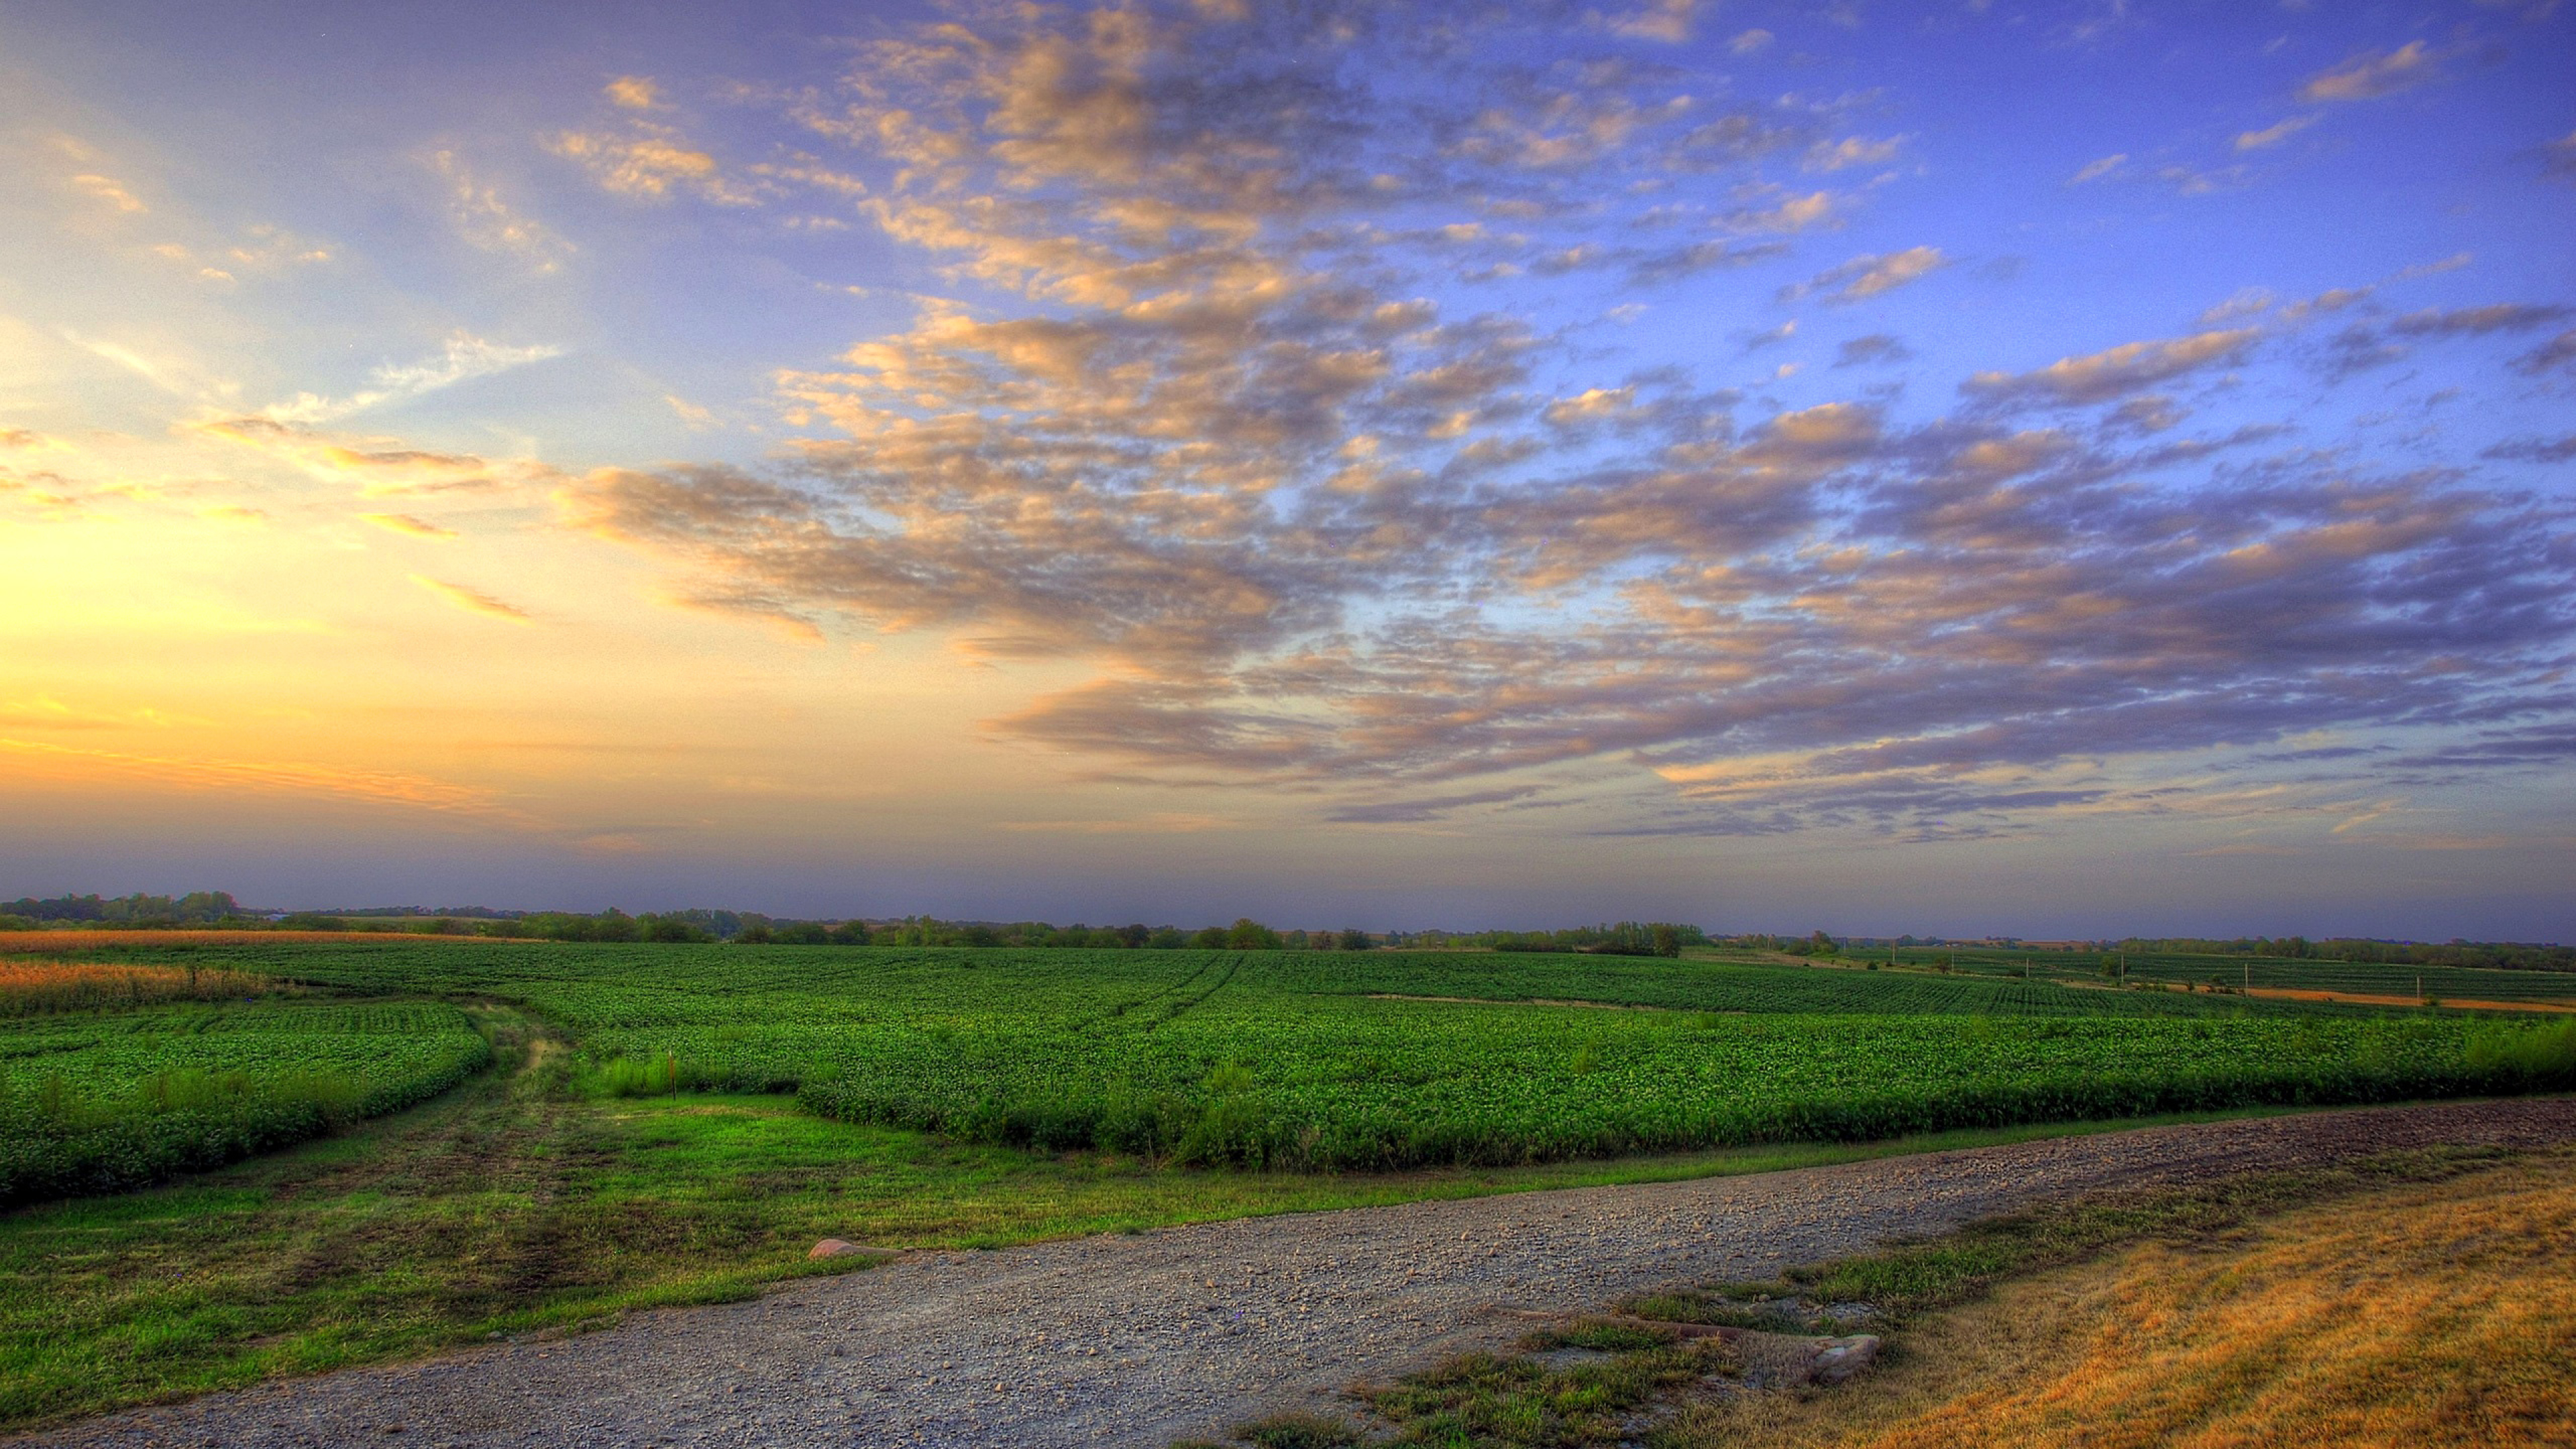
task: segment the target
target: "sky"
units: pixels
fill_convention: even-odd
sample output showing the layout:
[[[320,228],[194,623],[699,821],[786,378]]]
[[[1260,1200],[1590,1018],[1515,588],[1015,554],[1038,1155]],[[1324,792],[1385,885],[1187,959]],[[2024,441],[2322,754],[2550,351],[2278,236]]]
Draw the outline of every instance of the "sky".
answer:
[[[2551,0],[1524,4],[232,5],[0,3],[0,895],[216,888],[274,907],[386,902],[1105,921],[1460,928],[1654,917],[1732,931],[2576,937],[2576,7]]]

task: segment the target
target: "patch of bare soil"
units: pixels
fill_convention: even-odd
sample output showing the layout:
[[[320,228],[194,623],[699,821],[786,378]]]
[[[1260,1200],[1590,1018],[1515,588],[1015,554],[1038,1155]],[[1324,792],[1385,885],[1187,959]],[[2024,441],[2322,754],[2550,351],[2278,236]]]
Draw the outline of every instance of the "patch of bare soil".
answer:
[[[43,1442],[68,1446],[302,1446],[381,1442],[465,1446],[1158,1446],[1274,1411],[1328,1406],[1345,1384],[1517,1340],[1535,1313],[1563,1315],[1683,1281],[1768,1278],[1789,1264],[1842,1256],[2034,1202],[2101,1189],[2305,1166],[2433,1144],[2536,1146],[2576,1140],[2576,1099],[2549,1098],[2347,1111],[2164,1127],[1768,1174],[1252,1219],[982,1253],[920,1253],[869,1272],[797,1282],[752,1303],[651,1313],[587,1337],[504,1344],[405,1366],[354,1370],[49,1430]]]

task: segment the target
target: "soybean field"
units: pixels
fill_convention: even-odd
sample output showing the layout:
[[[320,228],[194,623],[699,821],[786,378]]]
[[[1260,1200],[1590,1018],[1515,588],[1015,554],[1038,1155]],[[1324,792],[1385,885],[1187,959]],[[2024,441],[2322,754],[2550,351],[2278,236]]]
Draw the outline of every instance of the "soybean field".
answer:
[[[419,1001],[504,1000],[557,1027],[572,1042],[583,1087],[608,1096],[716,1092],[789,1094],[824,1118],[937,1132],[963,1141],[1125,1154],[1175,1164],[1334,1171],[1525,1163],[1777,1141],[1869,1139],[1944,1129],[2265,1105],[2317,1104],[2524,1090],[2567,1080],[2576,1029],[2486,1017],[1980,974],[1527,953],[1254,952],[377,942],[101,947],[99,959],[270,975],[312,993]],[[100,1057],[99,1079],[143,1071],[149,1054]]]

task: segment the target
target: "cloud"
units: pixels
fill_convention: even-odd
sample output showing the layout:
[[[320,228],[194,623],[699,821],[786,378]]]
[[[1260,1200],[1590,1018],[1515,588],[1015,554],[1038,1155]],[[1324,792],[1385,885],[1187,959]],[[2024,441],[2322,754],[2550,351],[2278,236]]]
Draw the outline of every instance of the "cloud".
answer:
[[[2510,364],[2516,371],[2535,376],[2558,370],[2576,371],[2576,329],[2559,334],[2531,351],[2515,357]]]
[[[2239,133],[2234,139],[2233,147],[2238,153],[2269,148],[2314,124],[2320,117],[2314,113],[2290,116],[2264,129]]]
[[[337,437],[263,415],[214,418],[188,426],[190,432],[235,444],[281,460],[319,481],[352,488],[364,497],[428,494],[465,491],[489,492],[555,481],[554,471],[540,463],[496,461],[473,455],[417,448],[394,439]]]
[[[565,131],[548,138],[546,146],[556,154],[584,165],[599,186],[611,193],[651,201],[665,201],[676,193],[691,193],[717,206],[752,206],[758,198],[726,177],[712,154],[690,147],[673,128],[635,120],[622,133]]]
[[[1918,280],[1948,264],[1939,248],[1919,246],[1895,253],[1858,256],[1816,275],[1807,282],[1782,289],[1780,296],[1785,301],[1823,291],[1829,303],[1850,303],[1889,292]]]
[[[1914,355],[1895,335],[1878,333],[1848,339],[1840,344],[1834,366],[1839,368],[1910,360]]]
[[[1766,29],[1752,28],[1738,33],[1729,40],[1728,47],[1731,53],[1739,57],[1747,56],[1760,52],[1774,42],[1775,35]]]
[[[1835,142],[1820,141],[1808,149],[1803,162],[1804,169],[1823,172],[1838,171],[1852,166],[1881,164],[1894,158],[1907,138],[1900,136],[1876,140],[1855,136]]]
[[[2479,456],[2490,459],[2548,463],[2576,462],[2576,433],[2553,439],[2529,439],[2515,440],[2491,446],[2483,450]]]
[[[649,110],[660,104],[657,84],[651,78],[630,75],[617,77],[606,84],[602,91],[613,105],[626,109]]]
[[[1989,371],[1974,373],[1961,387],[1962,393],[1986,403],[2073,406],[2108,401],[2208,367],[2236,364],[2248,354],[2261,334],[2257,328],[2211,330],[2181,338],[2131,343],[2083,356],[2065,358],[2035,371],[2017,374]]]
[[[552,272],[578,248],[539,221],[515,210],[493,187],[479,180],[453,151],[441,150],[429,153],[425,164],[447,183],[447,209],[459,236],[482,251],[515,253],[540,272]]]
[[[147,755],[0,738],[0,751],[12,752],[26,769],[69,768],[87,778],[103,771],[188,789],[233,789],[310,794],[330,800],[401,807],[487,818],[531,828],[539,824],[521,812],[499,804],[494,791],[412,774],[291,761],[255,761]]]
[[[369,513],[360,516],[367,522],[386,530],[410,536],[438,540],[449,540],[460,536],[456,531],[407,514]]]
[[[2114,153],[2089,162],[2075,172],[2070,179],[2070,184],[2082,184],[2102,179],[2113,174],[2122,168],[2129,159],[2127,153]]]
[[[1406,56],[1407,35],[1292,7],[1243,12],[994,8],[873,43],[840,91],[793,103],[812,132],[867,157],[853,214],[942,274],[957,299],[923,298],[908,325],[778,378],[778,405],[799,436],[772,465],[609,468],[550,479],[561,524],[642,552],[669,572],[674,600],[837,635],[926,630],[994,668],[1042,667],[1046,691],[985,724],[990,735],[1135,778],[1298,791],[1351,821],[1418,822],[1611,773],[1654,795],[1631,829],[1679,835],[1846,828],[1923,841],[2011,833],[2052,814],[2352,815],[2348,787],[2297,797],[2207,786],[2213,772],[2321,729],[2452,746],[2451,770],[2542,770],[2545,740],[2480,738],[2495,719],[2547,722],[2576,713],[2555,675],[2575,629],[2576,555],[2560,514],[2441,466],[2399,472],[2286,436],[2284,421],[2195,433],[2172,394],[2254,356],[2263,329],[2215,325],[2019,370],[1972,372],[1953,416],[1900,417],[1883,389],[1778,411],[1670,368],[1626,371],[1447,280],[1500,266],[1611,285],[1745,255],[1705,233],[1654,250],[1630,240],[1681,219],[1723,228],[1784,198],[1761,168],[1795,167],[1826,136],[1813,109],[1674,106],[1680,60],[1532,65],[1517,32],[1442,31],[1438,85],[1376,95],[1352,47]],[[1843,300],[1887,292],[1948,260],[1930,246],[1850,259],[1791,290]],[[1881,332],[1845,342],[1840,365],[1903,361],[1904,344]]]
[[[1695,16],[1700,7],[1700,0],[1655,0],[1652,4],[1611,21],[1610,26],[1613,32],[1625,37],[1680,44],[1690,38]]]
[[[2544,174],[2555,177],[2576,177],[2576,131],[2571,131],[2567,136],[2543,144],[2541,150]]]
[[[149,211],[149,207],[129,191],[121,182],[102,174],[86,173],[72,176],[70,180],[74,188],[122,213],[141,214]]]
[[[1326,818],[1338,823],[1422,823],[1441,819],[1458,810],[1483,805],[1523,801],[1540,792],[1537,786],[1523,786],[1403,799],[1358,803],[1340,807],[1328,812]]]
[[[262,415],[281,423],[306,424],[337,420],[380,405],[410,400],[466,381],[495,375],[563,355],[562,348],[550,345],[515,346],[491,342],[460,331],[448,338],[438,356],[411,364],[381,364],[369,374],[368,387],[339,400],[303,392],[290,402],[270,406]]]
[[[2371,99],[2393,94],[2420,83],[2433,75],[2437,58],[2419,39],[2390,52],[2367,52],[2353,56],[2332,69],[2312,77],[2299,91],[2301,99],[2312,102],[2332,102]]]
[[[533,622],[533,618],[527,611],[482,591],[470,587],[415,574],[410,576],[412,581],[458,609],[477,614],[523,624]]]
[[[2563,305],[2499,304],[2449,310],[2429,309],[2407,314],[2389,324],[2389,331],[2408,336],[2478,336],[2500,331],[2527,331],[2567,317],[2576,310]]]

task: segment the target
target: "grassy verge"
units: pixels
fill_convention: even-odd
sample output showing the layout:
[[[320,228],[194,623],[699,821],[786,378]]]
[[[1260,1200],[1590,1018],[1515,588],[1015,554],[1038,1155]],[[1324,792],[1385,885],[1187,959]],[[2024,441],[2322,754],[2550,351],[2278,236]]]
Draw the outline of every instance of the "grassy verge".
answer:
[[[1951,1235],[1793,1271],[1772,1282],[1715,1284],[1623,1302],[1617,1315],[1530,1336],[1519,1355],[1469,1355],[1389,1384],[1361,1388],[1375,1425],[1296,1415],[1241,1426],[1234,1440],[1266,1449],[1369,1444],[1437,1445],[1452,1449],[1568,1449],[1642,1442],[1666,1449],[1853,1445],[2159,1445],[2215,1425],[2355,1423],[2422,1427],[2446,1416],[2482,1429],[2444,1442],[2576,1442],[2576,1395],[2563,1374],[2576,1325],[2576,1152],[2523,1161],[2490,1149],[2427,1149],[2321,1169],[2092,1197],[1979,1222]],[[1832,1334],[1846,1330],[1816,1316],[1826,1304],[1865,1310],[1867,1327],[1896,1335],[1889,1377],[1831,1390],[1743,1391],[1746,1347],[1683,1335],[1680,1324]],[[2560,1438],[2496,1437],[2548,1420]],[[2220,1434],[2206,1442],[2286,1442],[2260,1433]],[[2087,1290],[2080,1312],[2065,1309],[2070,1277]],[[2418,1442],[2374,1430],[2342,1443]],[[2022,1421],[2008,1432],[1993,1417],[2007,1400]],[[2319,1349],[2320,1329],[2353,1342]]]

